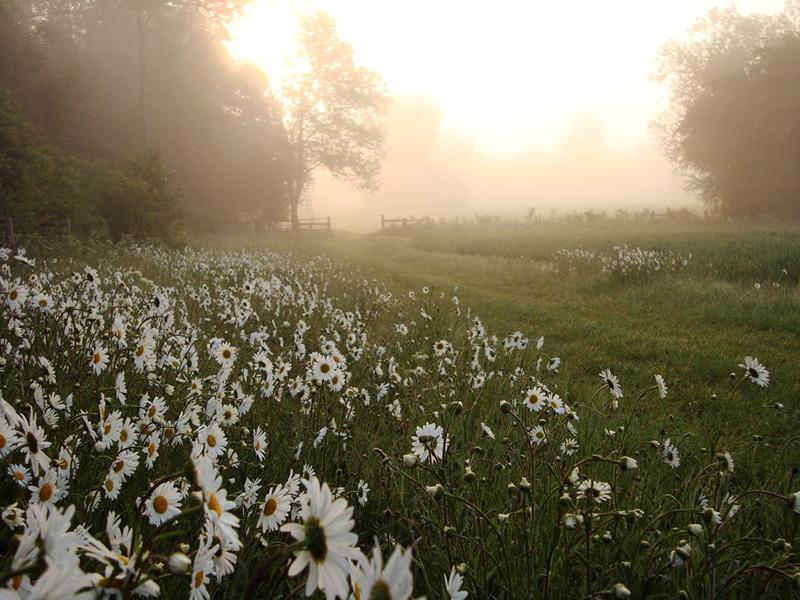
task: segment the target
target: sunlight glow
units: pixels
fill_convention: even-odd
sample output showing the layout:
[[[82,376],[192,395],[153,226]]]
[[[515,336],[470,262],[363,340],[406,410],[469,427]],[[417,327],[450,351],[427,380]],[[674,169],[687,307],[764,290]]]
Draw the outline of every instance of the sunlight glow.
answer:
[[[529,148],[552,149],[565,136],[576,116],[594,115],[603,125],[611,147],[632,147],[648,139],[648,123],[659,106],[662,90],[649,78],[658,49],[664,41],[683,34],[693,21],[724,0],[617,0],[611,3],[580,0],[553,2],[426,0],[336,0],[254,0],[243,16],[231,23],[229,48],[234,58],[254,61],[270,75],[272,90],[290,69],[286,62],[295,47],[299,15],[316,10],[326,10],[337,20],[341,37],[353,45],[359,61],[383,75],[392,93],[430,97],[443,108],[444,127],[466,134],[486,153],[507,156]],[[741,12],[776,12],[782,8],[783,0],[753,0],[738,3]]]

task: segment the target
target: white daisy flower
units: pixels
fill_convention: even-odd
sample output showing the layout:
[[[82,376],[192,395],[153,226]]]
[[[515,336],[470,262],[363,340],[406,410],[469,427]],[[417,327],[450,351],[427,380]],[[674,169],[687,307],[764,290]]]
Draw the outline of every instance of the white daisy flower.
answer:
[[[423,426],[416,428],[416,434],[412,438],[412,450],[419,458],[421,462],[426,462],[433,456],[441,460],[446,449],[446,444],[443,437],[443,431],[442,427],[431,423],[427,423]]]
[[[168,481],[158,485],[152,493],[145,503],[145,513],[149,521],[153,525],[158,526],[181,512],[181,495],[172,481]]]
[[[755,358],[750,356],[746,356],[743,363],[738,365],[745,370],[745,376],[752,382],[762,387],[768,387],[770,380],[770,372]]]
[[[308,576],[305,588],[306,596],[311,595],[316,589],[320,589],[328,600],[335,598],[346,598],[348,593],[347,579],[350,569],[349,559],[358,536],[352,532],[354,525],[352,517],[353,509],[343,498],[334,499],[327,484],[323,484],[315,477],[303,482],[307,490],[301,499],[301,505],[299,513],[302,524],[290,523],[282,526],[280,531],[285,531],[297,540],[306,543],[306,548],[296,552],[288,573],[290,577],[296,576],[308,567]]]
[[[463,582],[463,578],[461,574],[457,573],[456,568],[452,566],[449,576],[444,576],[446,592],[451,600],[463,600],[468,597],[468,592],[462,590]]]
[[[579,499],[586,499],[598,504],[609,501],[611,497],[611,486],[605,482],[588,479],[579,483],[576,497]]]
[[[657,385],[659,395],[662,400],[667,397],[668,390],[663,377],[659,374],[655,374],[655,378]]]
[[[280,485],[271,488],[266,495],[264,502],[260,505],[259,517],[257,525],[265,533],[269,531],[277,531],[280,526],[286,519],[291,509],[292,497],[287,489]]]
[[[611,373],[610,369],[606,369],[599,374],[599,377],[603,380],[605,384],[614,398],[618,399],[623,397],[623,393],[617,377]]]
[[[528,409],[530,411],[540,412],[544,408],[546,400],[546,393],[540,388],[537,386],[532,387],[534,388],[528,389],[525,393],[524,404]]]
[[[99,375],[101,373],[107,368],[109,362],[109,358],[107,350],[101,346],[97,345],[95,348],[90,361],[90,365],[95,375]]]
[[[676,468],[680,465],[680,457],[677,448],[672,444],[669,438],[662,444],[662,455],[664,462],[670,465],[671,467]]]
[[[406,600],[411,597],[413,589],[413,576],[411,572],[412,554],[410,550],[403,550],[402,546],[397,545],[384,567],[380,547],[376,538],[371,560],[359,552],[357,565],[351,575],[351,579],[356,598],[381,598],[389,600]]]

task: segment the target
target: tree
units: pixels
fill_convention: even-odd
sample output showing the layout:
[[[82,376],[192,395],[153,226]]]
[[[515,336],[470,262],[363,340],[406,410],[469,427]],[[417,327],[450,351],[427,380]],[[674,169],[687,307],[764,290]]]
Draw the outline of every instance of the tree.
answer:
[[[251,67],[233,62],[223,42],[226,34],[223,26],[241,0],[9,0],[0,3],[0,90],[7,88],[22,114],[53,143],[71,155],[85,159],[102,159],[133,180],[128,165],[142,154],[143,122],[147,123],[147,147],[158,151],[170,176],[170,189],[194,215],[183,223],[215,230],[284,219],[288,203],[283,190],[289,168],[280,105],[267,93],[266,75]],[[146,21],[146,98],[142,104],[139,43],[136,11],[141,9]],[[127,211],[131,220],[144,216],[146,211]],[[107,196],[110,207],[122,193]],[[122,234],[137,235],[120,227]]]
[[[661,146],[705,202],[724,216],[738,217],[768,214],[800,217],[800,50],[799,3],[793,3],[777,16],[741,16],[735,9],[713,10],[693,27],[687,41],[671,41],[661,49],[655,78],[669,86],[671,93],[670,108],[654,122]]]
[[[304,17],[297,61],[300,71],[284,83],[282,93],[282,112],[289,155],[289,174],[287,186],[293,229],[298,230],[298,208],[302,195],[313,181],[313,172],[320,167],[327,169],[334,177],[350,182],[359,188],[372,191],[379,187],[380,166],[384,156],[385,131],[383,120],[388,102],[383,80],[377,73],[355,63],[351,46],[338,38],[335,21],[324,12]]]

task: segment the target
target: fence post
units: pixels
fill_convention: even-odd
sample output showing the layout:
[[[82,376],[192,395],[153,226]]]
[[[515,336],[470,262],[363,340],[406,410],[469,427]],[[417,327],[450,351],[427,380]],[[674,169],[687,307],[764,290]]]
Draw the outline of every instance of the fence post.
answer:
[[[6,219],[6,236],[10,247],[15,256],[18,252],[18,250],[15,235],[12,216],[8,216]]]
[[[385,228],[385,217],[382,213],[381,218],[381,230],[384,230]]]
[[[326,216],[327,226],[327,230],[330,231],[331,229],[331,218],[329,215],[327,218]]]
[[[71,238],[72,234],[72,225],[71,218],[67,217],[69,218],[66,219],[65,228],[66,237]]]

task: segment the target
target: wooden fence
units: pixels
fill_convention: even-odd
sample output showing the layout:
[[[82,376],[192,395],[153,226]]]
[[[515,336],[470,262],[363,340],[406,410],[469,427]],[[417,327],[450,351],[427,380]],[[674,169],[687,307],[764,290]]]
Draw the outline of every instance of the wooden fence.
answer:
[[[331,231],[331,217],[326,217],[298,219],[298,231]],[[283,231],[289,231],[293,230],[293,222],[290,220],[274,222],[271,226],[272,229]]]
[[[381,215],[381,230],[398,225],[404,228],[416,226],[425,226],[432,225],[434,222],[432,218],[426,216],[417,218],[415,217],[409,217],[393,219],[388,219],[383,215]]]

